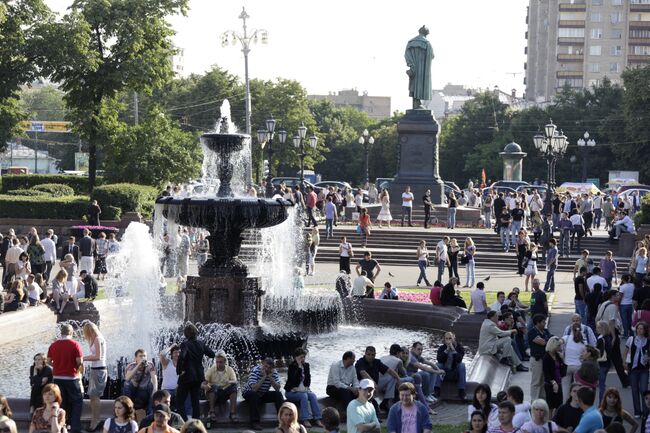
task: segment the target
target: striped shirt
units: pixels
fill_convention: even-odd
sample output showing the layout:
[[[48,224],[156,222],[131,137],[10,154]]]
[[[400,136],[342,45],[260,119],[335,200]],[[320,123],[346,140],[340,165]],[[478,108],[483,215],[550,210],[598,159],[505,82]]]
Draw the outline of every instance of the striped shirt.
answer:
[[[254,386],[259,382],[263,375],[263,369],[262,365],[256,365],[252,370],[249,375],[248,379],[242,390],[242,394],[248,391],[252,391]],[[262,395],[269,391],[271,385],[271,381],[268,376],[256,391],[258,395]],[[281,380],[279,375],[276,369],[273,369],[271,375],[273,379],[277,384],[281,384]]]

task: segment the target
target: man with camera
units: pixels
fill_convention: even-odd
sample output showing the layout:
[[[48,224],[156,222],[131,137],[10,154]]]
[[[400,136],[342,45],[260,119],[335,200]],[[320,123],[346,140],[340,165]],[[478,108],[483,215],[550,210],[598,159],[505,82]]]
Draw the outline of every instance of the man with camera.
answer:
[[[142,349],[138,349],[135,353],[135,360],[126,366],[124,389],[124,395],[128,396],[134,403],[135,410],[145,410],[147,414],[151,414],[152,408],[152,395],[157,389],[157,378],[155,366],[147,360],[147,353]]]

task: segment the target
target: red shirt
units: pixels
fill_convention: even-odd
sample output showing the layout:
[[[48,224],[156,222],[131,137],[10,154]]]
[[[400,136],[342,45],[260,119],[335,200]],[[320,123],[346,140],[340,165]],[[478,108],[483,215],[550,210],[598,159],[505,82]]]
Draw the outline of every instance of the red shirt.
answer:
[[[442,288],[438,286],[432,286],[431,290],[430,291],[430,299],[433,305],[442,305],[440,297]]]
[[[315,192],[313,191],[308,194],[307,195],[306,205],[310,208],[314,208],[316,204],[317,198],[317,196]]]
[[[58,340],[51,344],[48,350],[47,357],[52,360],[53,368],[53,376],[68,377],[76,377],[78,372],[76,358],[82,358],[83,356],[81,345],[76,341],[70,338],[64,338]]]

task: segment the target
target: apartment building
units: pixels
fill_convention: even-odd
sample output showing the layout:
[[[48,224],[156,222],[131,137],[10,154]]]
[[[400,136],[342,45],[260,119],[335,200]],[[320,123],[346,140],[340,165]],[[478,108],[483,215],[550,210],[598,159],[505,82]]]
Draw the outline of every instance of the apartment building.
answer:
[[[573,88],[587,88],[599,84],[605,76],[618,84],[621,80],[621,74],[625,68],[647,64],[650,59],[650,0],[530,0],[526,18],[528,26],[525,70],[526,100],[538,102],[549,101],[560,90],[567,85]]]
[[[352,107],[360,111],[366,112],[370,118],[377,120],[382,120],[391,117],[391,98],[382,96],[370,96],[366,91],[361,94],[355,89],[349,89],[336,92],[331,92],[327,95],[308,95],[308,98],[314,100],[329,100],[337,107]]]

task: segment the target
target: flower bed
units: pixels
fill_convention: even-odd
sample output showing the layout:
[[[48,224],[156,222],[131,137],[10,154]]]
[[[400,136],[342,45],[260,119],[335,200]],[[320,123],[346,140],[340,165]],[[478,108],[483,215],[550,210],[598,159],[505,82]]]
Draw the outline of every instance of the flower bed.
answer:
[[[108,235],[109,233],[113,233],[117,234],[120,229],[116,227],[108,226],[100,226],[81,225],[73,226],[72,225],[71,230],[72,234],[77,238],[83,237],[83,230],[87,229],[91,232],[91,236],[95,238],[98,237],[99,233],[103,232]]]
[[[402,301],[424,303],[430,303],[429,292],[411,292],[401,291],[398,289],[399,300]],[[375,289],[374,298],[378,298],[382,291]]]

